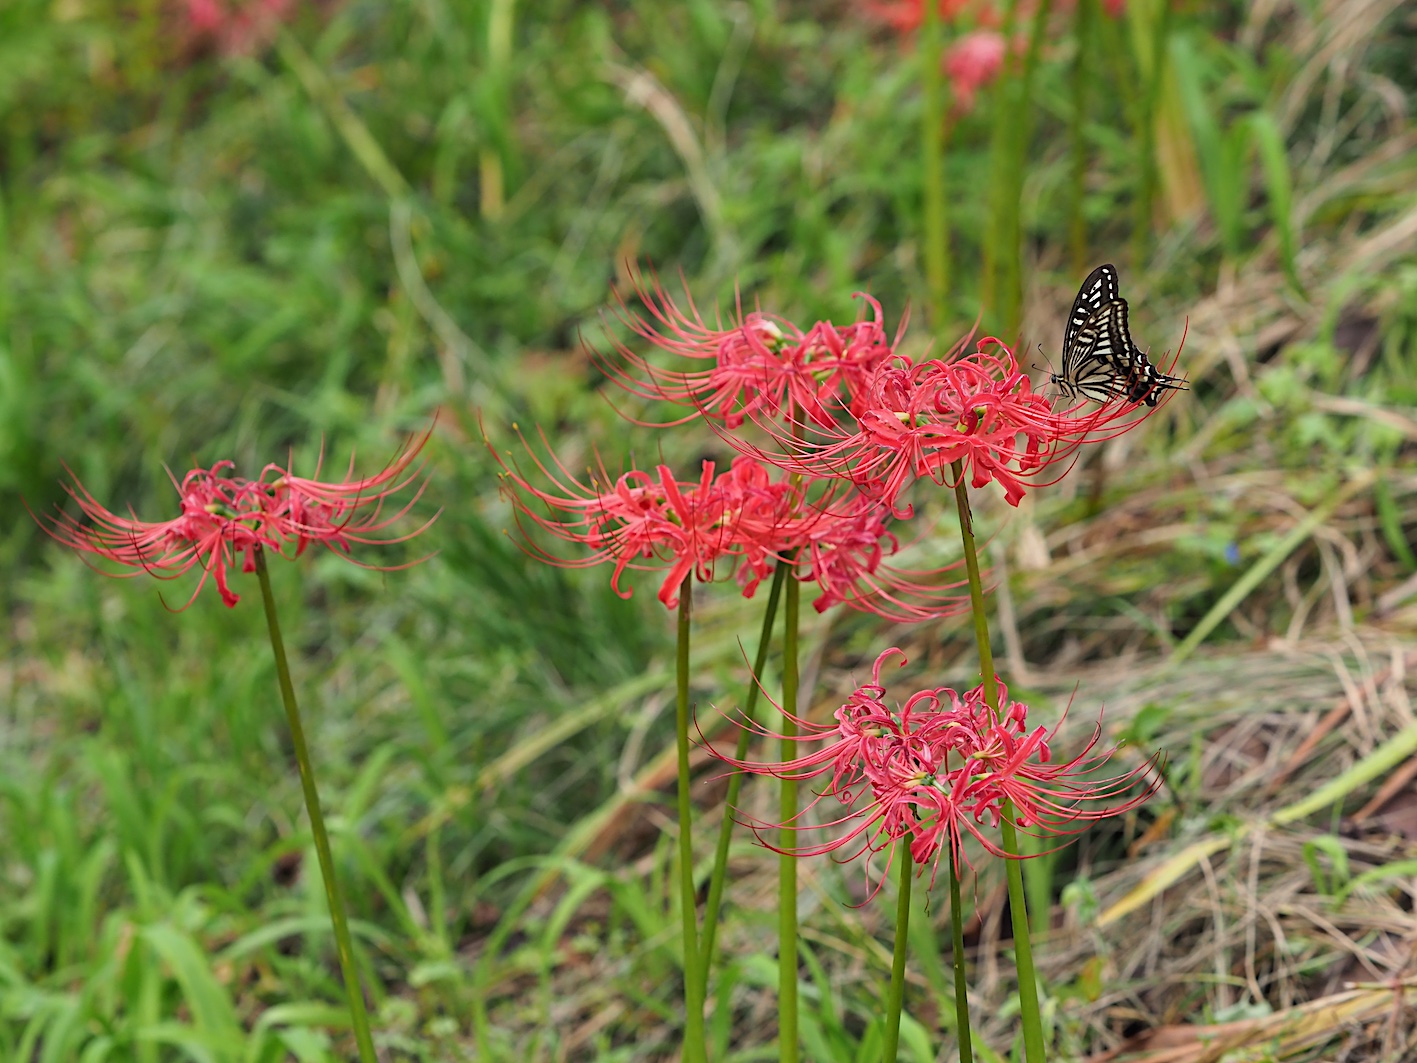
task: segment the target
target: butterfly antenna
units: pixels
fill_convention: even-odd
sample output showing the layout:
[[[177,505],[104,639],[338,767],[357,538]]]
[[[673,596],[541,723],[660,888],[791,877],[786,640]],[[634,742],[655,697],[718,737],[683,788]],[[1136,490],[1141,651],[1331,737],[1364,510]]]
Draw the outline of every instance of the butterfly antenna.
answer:
[[[1045,368],[1051,373],[1051,365],[1044,367],[1041,367],[1034,363],[1032,365],[1033,370],[1040,372],[1045,371]],[[1040,354],[1044,356],[1046,362],[1050,361],[1049,360],[1040,343],[1037,346]]]

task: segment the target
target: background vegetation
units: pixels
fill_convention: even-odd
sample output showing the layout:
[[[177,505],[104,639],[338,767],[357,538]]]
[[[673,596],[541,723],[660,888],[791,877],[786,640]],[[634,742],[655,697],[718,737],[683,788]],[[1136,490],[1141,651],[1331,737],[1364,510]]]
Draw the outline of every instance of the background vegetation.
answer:
[[[101,500],[157,520],[173,503],[165,472],[233,456],[248,473],[286,452],[376,464],[439,407],[430,496],[442,509],[423,566],[384,575],[324,559],[274,572],[302,675],[322,782],[388,1059],[654,1059],[670,1057],[678,1024],[664,762],[669,621],[647,584],[621,602],[600,573],[570,574],[529,561],[509,539],[477,419],[504,445],[513,420],[543,425],[562,454],[656,452],[686,464],[711,444],[699,437],[626,435],[583,348],[637,260],[685,281],[704,305],[755,301],[798,322],[851,318],[860,288],[918,319],[907,349],[966,332],[982,308],[981,264],[998,250],[990,220],[992,94],[950,117],[946,181],[952,257],[950,304],[924,328],[918,78],[911,41],[861,3],[624,0],[614,4],[410,1],[302,4],[242,41],[202,33],[182,5],[151,0],[8,0],[0,14],[0,586],[7,618],[0,672],[0,1057],[22,1061],[347,1059],[337,971],[252,585],[229,612],[212,597],[172,616],[151,583],[102,580],[48,541],[23,509],[53,507],[67,462]],[[1101,1053],[1167,1023],[1219,1023],[1268,1050],[1399,1058],[1412,1024],[1389,980],[1410,976],[1417,876],[1410,776],[1417,559],[1417,21],[1397,0],[1161,6],[1136,0],[1120,20],[1098,20],[1082,111],[1072,86],[1073,14],[1055,10],[1031,91],[1022,196],[1023,338],[1056,358],[1064,313],[1085,267],[1117,260],[1142,346],[1183,349],[1192,393],[1017,514],[986,497],[1007,680],[1039,704],[1105,703],[1108,726],[1170,753],[1169,792],[1124,828],[1033,864],[1048,1006],[1059,1053]],[[859,909],[861,875],[823,862],[805,870],[804,1042],[809,1059],[866,1060],[887,977],[886,899]],[[730,890],[727,972],[710,1025],[720,1059],[770,1055],[775,961],[759,947],[772,865],[745,842]],[[851,614],[813,628],[812,703],[825,712],[883,646],[899,640],[932,683],[969,681],[970,635],[953,623],[894,631]],[[969,890],[983,1039],[1006,1056],[1014,1037],[1002,892],[986,877]],[[928,919],[919,919],[904,1044],[920,1060],[951,1057],[951,996]],[[723,593],[705,605],[700,705],[731,705],[744,678],[735,637],[753,626],[751,609]],[[1168,62],[1144,108],[1157,39]],[[1083,145],[1083,196],[1074,198],[1075,143]]]

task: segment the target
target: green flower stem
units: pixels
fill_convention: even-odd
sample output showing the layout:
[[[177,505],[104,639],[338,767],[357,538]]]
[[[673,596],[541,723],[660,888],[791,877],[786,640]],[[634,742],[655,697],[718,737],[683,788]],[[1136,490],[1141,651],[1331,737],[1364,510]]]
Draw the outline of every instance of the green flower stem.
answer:
[[[922,92],[925,257],[933,329],[944,328],[948,298],[948,232],[946,220],[943,169],[944,134],[942,112],[942,35],[937,4],[930,2],[923,4],[923,19],[920,36]],[[908,906],[911,883],[908,843],[902,842],[904,851],[887,1026],[885,1060],[890,1063],[896,1058],[903,993]],[[960,1063],[973,1063],[963,948],[960,891],[954,860],[951,854],[950,873],[954,974]]]
[[[1045,1056],[1043,1033],[1021,864],[1018,858],[1020,851],[1011,803],[1006,801],[1003,808],[1001,847],[1007,855],[1005,862],[1020,998],[1020,1017],[1023,1030],[1026,1063],[1043,1063]],[[1000,715],[999,695],[983,598],[982,585],[962,460],[952,464],[958,514],[971,598],[973,616],[985,700],[997,719]]]
[[[911,891],[915,868],[910,853],[910,835],[906,834],[897,841],[895,857],[899,864],[898,899],[891,979],[888,998],[883,1056],[883,1063],[896,1063],[898,1050],[900,1025],[903,1006],[905,967],[908,948],[908,937]]]
[[[795,1063],[798,1059],[798,1034],[797,857],[784,852],[779,858],[779,1063]],[[786,583],[783,677],[783,716],[781,754],[785,762],[798,754],[791,739],[796,733],[795,718],[798,712],[798,642],[800,585],[794,573],[789,573]],[[798,843],[791,825],[798,813],[798,782],[783,778],[780,782],[780,849],[789,850]]]
[[[677,637],[676,676],[677,681],[676,734],[678,769],[679,867],[681,892],[683,971],[686,1009],[683,1058],[690,1063],[706,1063],[706,1046],[703,1010],[704,995],[697,940],[696,897],[693,874],[694,865],[691,828],[692,810],[690,787],[689,732],[689,659],[693,577],[691,572],[680,585]]]
[[[725,810],[719,833],[709,884],[703,930],[701,936],[700,960],[703,973],[700,979],[707,993],[708,976],[713,962],[722,897],[725,886],[728,855],[735,822],[732,811],[736,805],[744,777],[744,772],[736,771],[730,776],[725,801]],[[758,647],[743,705],[743,725],[739,727],[734,759],[742,762],[746,758],[752,734],[749,725],[756,721],[756,710],[761,681],[765,668],[785,576],[791,565],[785,561],[779,561],[774,574],[764,614]]]
[[[972,1038],[970,1022],[963,934],[963,919],[960,881],[956,858],[952,851],[949,862],[949,878],[951,913],[951,932],[959,1063],[973,1063]]]
[[[923,19],[919,39],[922,99],[922,155],[924,190],[924,253],[932,329],[938,331],[944,328],[948,304],[949,268],[943,168],[944,134],[942,98],[942,29],[937,5],[927,2],[923,7]]]
[[[258,547],[255,552],[255,569],[260,585],[280,689],[286,713],[333,927],[338,957],[347,994],[352,1026],[362,1063],[377,1063],[364,997],[360,986],[344,902],[337,882],[331,848],[322,813],[311,762],[281,634],[264,552]]]

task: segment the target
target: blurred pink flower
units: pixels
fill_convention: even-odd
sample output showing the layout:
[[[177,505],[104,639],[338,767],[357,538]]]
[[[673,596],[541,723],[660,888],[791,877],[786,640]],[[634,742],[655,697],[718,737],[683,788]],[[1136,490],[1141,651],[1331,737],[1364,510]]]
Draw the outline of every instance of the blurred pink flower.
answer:
[[[950,46],[943,60],[944,70],[952,85],[957,109],[962,112],[969,112],[975,105],[977,91],[994,80],[1002,67],[1006,50],[1006,43],[1002,34],[992,30],[976,30],[961,37]]]
[[[899,33],[910,33],[918,30],[923,20],[925,0],[865,0],[861,7],[868,17],[884,23]],[[969,8],[975,0],[936,0],[941,21],[945,23],[951,22]],[[982,6],[987,12],[989,5],[985,2]]]
[[[280,24],[293,13],[294,0],[185,0],[189,28],[195,38],[211,40],[222,55],[246,55],[256,52],[272,40]]]

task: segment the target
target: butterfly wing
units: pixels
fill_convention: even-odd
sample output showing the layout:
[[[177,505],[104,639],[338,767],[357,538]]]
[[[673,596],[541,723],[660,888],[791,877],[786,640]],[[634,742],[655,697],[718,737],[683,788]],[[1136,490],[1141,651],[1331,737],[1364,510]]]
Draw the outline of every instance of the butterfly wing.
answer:
[[[1128,401],[1144,403],[1154,408],[1165,390],[1189,390],[1184,379],[1162,373],[1151,364],[1146,354],[1133,346],[1131,372],[1126,381],[1126,390]]]
[[[1125,395],[1128,402],[1137,403],[1142,402],[1154,408],[1165,390],[1187,390],[1184,380],[1160,372],[1150,362],[1146,353],[1137,347],[1130,334],[1128,319],[1128,306],[1125,300],[1119,298],[1109,307],[1104,326],[1112,331],[1111,341],[1106,344],[1117,377],[1113,393]]]
[[[1098,266],[1085,279],[1076,296],[1066,325],[1063,348],[1065,361],[1068,352],[1074,345],[1078,332],[1101,307],[1120,298],[1118,273],[1111,263]]]
[[[1120,397],[1129,402],[1156,406],[1162,393],[1167,390],[1185,390],[1185,381],[1159,372],[1135,344],[1130,333],[1128,303],[1120,297],[1118,273],[1112,264],[1103,264],[1092,271],[1084,281],[1074,301],[1066,327],[1060,372],[1049,378],[1070,396],[1080,395],[1102,404]]]
[[[1062,381],[1073,392],[1099,403],[1105,403],[1124,391],[1129,380],[1132,348],[1128,326],[1128,307],[1126,301],[1119,298],[1106,302],[1093,311],[1077,330],[1072,344],[1064,350]]]

